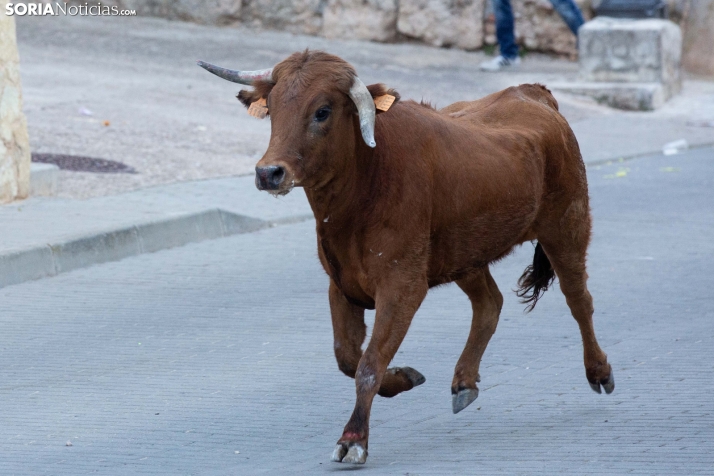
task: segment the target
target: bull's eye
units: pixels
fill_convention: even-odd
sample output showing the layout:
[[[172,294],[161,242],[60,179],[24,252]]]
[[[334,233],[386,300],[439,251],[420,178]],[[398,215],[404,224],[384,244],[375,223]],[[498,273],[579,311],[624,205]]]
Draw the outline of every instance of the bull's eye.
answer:
[[[323,122],[329,117],[331,112],[331,108],[328,106],[323,106],[317,110],[314,117],[316,122]]]

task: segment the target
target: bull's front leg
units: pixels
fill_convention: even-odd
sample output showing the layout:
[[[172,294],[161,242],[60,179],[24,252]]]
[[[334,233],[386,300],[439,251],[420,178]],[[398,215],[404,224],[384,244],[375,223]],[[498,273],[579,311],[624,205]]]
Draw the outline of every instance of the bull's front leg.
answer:
[[[330,279],[329,296],[334,339],[334,351],[339,370],[348,376],[354,379],[362,354],[361,348],[366,336],[366,326],[364,322],[364,309],[349,302],[334,282]]]
[[[334,339],[334,351],[339,369],[347,376],[354,378],[362,355],[361,347],[366,337],[366,326],[364,322],[364,308],[350,303],[335,283],[331,279],[329,293]],[[416,370],[410,367],[395,367],[387,370],[379,388],[378,395],[385,397],[391,397],[420,385],[425,382],[424,376]]]
[[[401,379],[399,372],[387,371],[387,367],[396,353],[407,332],[412,319],[429,289],[425,279],[402,279],[394,277],[386,280],[387,284],[377,289],[375,322],[372,337],[358,364],[355,375],[356,391],[356,404],[354,410],[332,455],[332,461],[351,463],[365,463],[367,456],[370,412],[373,400],[385,380],[395,378]],[[409,380],[408,376],[404,375],[405,385]]]

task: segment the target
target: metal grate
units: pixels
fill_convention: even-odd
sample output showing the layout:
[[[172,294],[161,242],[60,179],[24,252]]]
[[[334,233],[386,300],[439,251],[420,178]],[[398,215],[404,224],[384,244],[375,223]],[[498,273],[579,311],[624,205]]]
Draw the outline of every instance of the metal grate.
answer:
[[[120,162],[105,159],[61,154],[43,153],[31,153],[31,160],[34,162],[56,164],[61,170],[97,173],[123,173],[134,174],[138,172],[135,169],[127,165]]]

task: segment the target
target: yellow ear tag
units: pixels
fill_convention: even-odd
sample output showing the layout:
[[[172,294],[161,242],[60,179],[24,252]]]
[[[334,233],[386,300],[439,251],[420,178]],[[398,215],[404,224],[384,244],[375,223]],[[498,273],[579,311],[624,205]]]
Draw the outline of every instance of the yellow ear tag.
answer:
[[[267,103],[265,98],[262,98],[253,102],[248,109],[248,112],[250,115],[259,119],[263,119],[267,116],[268,112]]]
[[[396,99],[393,95],[385,94],[374,99],[376,109],[387,112]]]

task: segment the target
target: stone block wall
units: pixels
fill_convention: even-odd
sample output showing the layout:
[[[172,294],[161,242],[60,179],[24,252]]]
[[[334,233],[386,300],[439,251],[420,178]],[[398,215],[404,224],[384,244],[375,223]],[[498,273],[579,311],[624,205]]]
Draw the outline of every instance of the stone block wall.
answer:
[[[253,27],[276,29],[300,34],[319,35],[323,29],[323,12],[325,8],[326,0],[244,0],[240,20]]]
[[[6,0],[0,0],[0,204],[14,200],[27,197],[29,193],[30,179],[30,152],[26,121],[22,109],[22,100],[19,64],[14,17],[4,15]]]
[[[714,0],[678,0],[681,4],[682,19],[680,23],[682,27],[684,36],[684,50],[683,63],[686,69],[697,74],[709,76],[714,78]]]
[[[495,44],[495,29],[489,0],[101,0],[102,5],[116,5],[123,9],[135,9],[140,16],[152,16],[189,21],[205,24],[225,25],[240,23],[255,27],[275,29],[304,34],[319,35],[334,39],[354,39],[385,42],[413,39],[438,47],[453,47],[468,50],[480,49],[482,44]],[[516,19],[516,32],[518,41],[529,49],[574,56],[576,40],[547,0],[512,0]],[[583,10],[586,18],[590,17],[590,0],[576,0]],[[68,0],[75,4],[97,3],[97,0]]]
[[[396,37],[396,28],[398,9],[398,0],[328,0],[323,16],[323,35],[328,38],[336,38],[381,41],[393,41]]]
[[[437,47],[454,47],[467,50],[474,50],[480,48],[483,43],[483,24],[484,0],[400,0],[397,26],[399,33]]]
[[[204,24],[225,25],[240,21],[245,0],[103,0],[99,1],[73,0],[67,0],[67,4],[83,5],[100,3],[105,6],[117,6],[123,9],[135,10],[139,16],[152,16],[175,20],[189,21]],[[46,2],[51,0],[42,0]]]
[[[102,5],[113,5],[136,10],[138,14],[218,25],[241,23],[254,27],[275,29],[336,39],[355,39],[386,42],[413,39],[438,47],[452,47],[469,50],[496,44],[495,27],[490,0],[101,0]],[[574,58],[577,54],[576,39],[553,8],[549,0],[511,0],[516,20],[515,32],[518,43],[530,50],[554,53]],[[684,63],[691,71],[714,76],[714,0],[668,0],[671,19],[680,25],[684,34]],[[587,21],[592,18],[591,5],[599,0],[575,0]],[[76,4],[95,3],[99,0],[68,0]]]

